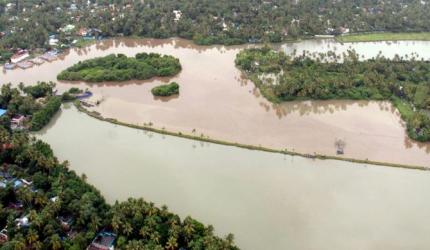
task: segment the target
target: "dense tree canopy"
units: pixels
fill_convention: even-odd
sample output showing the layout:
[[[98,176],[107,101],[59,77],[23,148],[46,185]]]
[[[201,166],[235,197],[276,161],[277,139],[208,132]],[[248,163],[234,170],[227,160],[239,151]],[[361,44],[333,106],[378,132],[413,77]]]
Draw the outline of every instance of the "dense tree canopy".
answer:
[[[178,84],[175,82],[171,82],[171,83],[154,87],[151,91],[154,96],[169,96],[177,94],[179,94],[179,84]]]
[[[78,63],[61,72],[57,77],[60,80],[78,80],[91,82],[114,81],[123,81],[135,79],[140,80],[149,79],[156,76],[162,77],[167,76],[173,76],[180,72],[181,68],[179,59],[171,56],[152,53],[138,53],[135,58],[129,58],[122,54],[114,55],[114,54],[99,58],[91,59]]]
[[[407,60],[398,56],[391,59],[381,56],[368,60],[360,61],[359,56],[353,51],[349,51],[341,57],[337,56],[334,52],[330,52],[311,55],[305,53],[299,56],[290,57],[281,52],[273,50],[268,47],[253,49],[247,49],[240,52],[236,59],[236,65],[247,73],[267,98],[275,102],[299,99],[357,99],[392,100],[399,108],[403,117],[407,122],[409,135],[414,139],[421,141],[430,141],[430,61],[418,60],[413,57]]]

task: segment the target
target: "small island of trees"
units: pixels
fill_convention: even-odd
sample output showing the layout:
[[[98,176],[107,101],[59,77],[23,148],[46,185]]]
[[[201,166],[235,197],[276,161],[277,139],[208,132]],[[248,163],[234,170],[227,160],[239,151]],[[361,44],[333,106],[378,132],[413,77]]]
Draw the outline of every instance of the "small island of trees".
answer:
[[[171,83],[154,87],[151,91],[154,96],[160,96],[164,97],[174,95],[179,94],[179,84],[175,82],[171,82]]]
[[[173,56],[156,54],[157,53],[140,53],[133,57],[128,57],[122,54],[114,54],[103,57],[87,60],[78,63],[61,72],[57,77],[58,80],[81,81],[93,82],[116,81],[139,80],[145,80],[154,77],[162,77],[173,76],[181,71],[181,66],[179,60]]]
[[[339,99],[390,100],[397,107],[407,124],[408,135],[412,138],[419,141],[430,141],[430,62],[411,57],[407,58],[396,56],[391,60],[380,55],[368,60],[359,60],[360,56],[353,51],[348,51],[341,57],[332,52],[311,55],[306,52],[299,56],[289,57],[285,53],[276,51],[268,47],[259,48],[245,49],[238,54],[235,62],[238,67],[245,72],[256,85],[264,96],[272,102],[277,102],[301,99]]]

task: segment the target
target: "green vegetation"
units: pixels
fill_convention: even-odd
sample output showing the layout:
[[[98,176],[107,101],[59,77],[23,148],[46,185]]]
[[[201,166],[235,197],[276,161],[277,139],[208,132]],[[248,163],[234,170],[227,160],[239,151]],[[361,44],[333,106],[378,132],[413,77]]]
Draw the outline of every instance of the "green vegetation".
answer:
[[[19,124],[18,129],[24,129],[39,130],[46,124],[47,124],[53,115],[57,112],[61,105],[61,99],[53,95],[53,89],[55,85],[52,83],[40,82],[33,86],[24,87],[21,83],[19,89],[12,88],[10,84],[5,84],[1,87],[0,100],[0,108],[7,110],[7,115],[3,116],[1,120],[0,125],[9,126],[12,118],[18,116],[22,116],[26,117],[25,124]],[[25,96],[21,95],[21,91],[26,94]]]
[[[233,250],[238,248],[233,245],[233,237],[230,233],[225,240],[215,236],[211,226],[206,226],[189,217],[182,220],[176,215],[168,211],[167,207],[158,208],[153,203],[147,202],[142,199],[130,199],[121,203],[117,202],[112,206],[106,203],[98,190],[85,182],[85,177],[78,177],[75,172],[69,170],[67,162],[59,162],[48,144],[30,137],[26,132],[13,130],[10,125],[2,120],[0,126],[0,203],[0,229],[8,228],[1,233],[7,236],[7,241],[0,243],[2,249],[85,249],[100,231],[111,231],[117,234],[116,249],[178,249],[182,248],[199,250],[208,249],[218,249]],[[18,112],[24,111],[29,106],[34,108],[29,113],[34,115],[41,110],[38,102],[31,102],[32,106],[24,104],[35,99],[31,96],[22,96],[18,89],[13,88],[9,85],[3,85],[0,94],[0,106],[8,110],[7,114],[1,117],[11,118]],[[59,101],[59,97],[45,96],[48,100],[46,106],[53,100]]]
[[[38,111],[33,114],[31,121],[31,127],[30,125],[31,130],[36,131],[40,130],[41,129],[47,124],[60,108],[61,106],[61,99],[60,97],[52,96],[47,101],[45,105]]]
[[[24,86],[21,82],[20,87],[20,89],[22,89],[24,93],[31,96],[36,99],[39,98],[43,97],[50,96],[53,94],[53,90],[55,86],[56,85],[52,82],[47,83],[45,82],[39,82],[38,84],[31,86]]]
[[[274,102],[286,101],[300,99],[340,99],[391,100],[399,109],[407,125],[407,130],[410,137],[419,141],[430,141],[430,62],[417,59],[413,57],[407,60],[398,56],[392,59],[388,59],[382,56],[359,62],[359,56],[353,50],[343,54],[342,62],[334,52],[330,52],[311,55],[304,54],[293,58],[288,57],[285,53],[275,51],[267,47],[258,49],[247,49],[240,52],[236,59],[236,65],[245,72],[255,83],[266,98]]]
[[[14,54],[10,51],[6,50],[2,50],[0,46],[0,64],[7,62],[12,56]]]
[[[250,42],[277,42],[320,34],[340,34],[344,28],[349,28],[351,32],[375,32],[379,31],[402,32],[430,32],[430,21],[428,17],[430,5],[424,1],[394,0],[390,1],[371,1],[365,0],[343,1],[308,1],[286,0],[262,1],[258,0],[236,1],[221,0],[211,1],[191,0],[187,1],[165,0],[144,0],[117,1],[95,0],[89,2],[98,4],[88,6],[86,1],[75,1],[75,9],[71,10],[71,2],[67,0],[18,0],[19,5],[6,8],[6,4],[16,2],[3,0],[0,4],[0,31],[5,31],[6,35],[0,39],[0,48],[48,48],[48,34],[58,33],[59,44],[66,44],[76,39],[75,32],[81,28],[97,28],[102,37],[117,36],[133,36],[158,38],[179,37],[193,40],[199,44],[236,44]],[[70,33],[57,31],[69,24],[76,25],[76,30]],[[173,11],[180,11],[177,17]]]
[[[75,45],[74,43],[74,46],[78,48],[82,48],[90,45],[96,42],[94,41],[96,40],[88,40],[82,39],[78,39]]]
[[[335,37],[337,41],[346,43],[353,42],[365,42],[386,41],[390,41],[413,40],[419,40],[430,41],[430,32],[410,33],[400,33],[384,32],[382,33],[371,33],[355,34],[339,36]]]
[[[76,100],[76,95],[80,94],[84,91],[80,89],[75,87],[73,87],[68,90],[61,95],[61,99],[63,102],[67,102]]]
[[[91,59],[78,63],[61,72],[57,77],[59,80],[84,81],[92,82],[115,81],[123,81],[135,79],[140,80],[149,79],[156,76],[162,77],[169,76],[173,76],[180,72],[181,68],[180,62],[177,58],[170,56],[151,53],[138,53],[135,58],[129,58],[122,54],[114,55],[114,54],[99,58]]]
[[[171,83],[154,87],[151,91],[154,96],[169,96],[177,94],[179,94],[179,85],[175,82],[171,82]]]

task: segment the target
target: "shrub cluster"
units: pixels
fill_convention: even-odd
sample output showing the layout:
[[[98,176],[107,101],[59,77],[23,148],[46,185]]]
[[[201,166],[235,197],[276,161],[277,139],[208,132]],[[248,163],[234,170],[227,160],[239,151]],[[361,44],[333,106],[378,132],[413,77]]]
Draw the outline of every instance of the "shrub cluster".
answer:
[[[175,82],[171,82],[171,83],[154,87],[151,91],[154,96],[169,96],[177,94],[179,94],[179,85]]]

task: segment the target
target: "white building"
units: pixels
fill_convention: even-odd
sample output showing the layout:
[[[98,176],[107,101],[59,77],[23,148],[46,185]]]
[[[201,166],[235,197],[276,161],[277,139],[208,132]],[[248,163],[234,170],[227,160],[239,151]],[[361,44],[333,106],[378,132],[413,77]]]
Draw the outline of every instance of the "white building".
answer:
[[[29,57],[29,54],[27,50],[21,50],[19,51],[11,57],[11,62],[13,63],[17,63],[24,60],[25,59]]]
[[[173,10],[173,12],[175,16],[174,21],[177,22],[179,21],[182,15],[182,12],[179,10]]]

